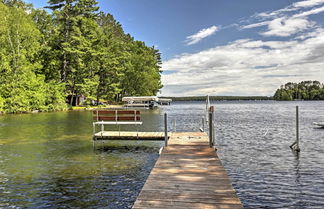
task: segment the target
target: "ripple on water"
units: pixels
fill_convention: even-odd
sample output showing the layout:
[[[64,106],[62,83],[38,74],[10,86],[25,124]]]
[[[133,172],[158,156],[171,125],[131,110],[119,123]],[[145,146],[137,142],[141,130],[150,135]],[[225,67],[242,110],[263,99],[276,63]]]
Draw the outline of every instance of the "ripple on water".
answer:
[[[130,208],[135,200],[158,156],[159,144],[135,144],[131,146],[118,143],[111,146],[100,146],[93,151],[90,136],[92,132],[91,121],[91,112],[74,112],[68,113],[39,114],[35,115],[5,116],[0,119],[6,126],[0,126],[0,180],[0,207],[43,208]],[[324,129],[314,129],[312,122],[323,120],[324,102],[244,102],[215,102],[215,124],[218,154],[245,208],[324,208]],[[173,122],[176,118],[177,131],[198,131],[201,126],[201,118],[205,116],[205,104],[201,102],[193,102],[179,103],[175,102],[171,106],[167,106],[154,110],[143,111],[143,130],[163,130],[163,111],[167,112],[169,119],[169,130],[173,130]],[[300,123],[301,151],[299,156],[289,150],[289,146],[295,139],[295,105],[300,105]],[[19,125],[20,134],[15,133]]]

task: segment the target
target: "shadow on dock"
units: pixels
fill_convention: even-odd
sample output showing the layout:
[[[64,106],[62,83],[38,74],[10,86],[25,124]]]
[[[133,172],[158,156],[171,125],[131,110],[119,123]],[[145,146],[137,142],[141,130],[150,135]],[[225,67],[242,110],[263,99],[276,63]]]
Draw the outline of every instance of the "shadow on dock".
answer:
[[[164,148],[160,156],[133,206],[133,209],[146,208],[193,208],[197,209],[202,208],[243,208],[241,202],[231,184],[230,180],[217,155],[214,148],[209,147],[207,134],[198,132],[196,133],[172,133],[168,146]]]

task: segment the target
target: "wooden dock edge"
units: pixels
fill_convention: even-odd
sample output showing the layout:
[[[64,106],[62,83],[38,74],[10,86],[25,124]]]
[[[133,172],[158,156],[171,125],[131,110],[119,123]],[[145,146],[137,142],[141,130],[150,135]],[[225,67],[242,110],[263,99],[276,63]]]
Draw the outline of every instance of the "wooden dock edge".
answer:
[[[165,133],[163,132],[145,132],[127,131],[102,131],[98,132],[93,135],[93,139],[94,141],[99,140],[139,140],[158,141],[164,141],[165,139]],[[171,133],[168,133],[168,138],[171,138],[169,137]]]
[[[169,146],[161,149],[161,153],[132,208],[135,209],[164,209],[168,208],[181,209],[210,209],[237,209],[242,209],[243,205],[237,195],[223,166],[214,149],[209,147],[208,138],[207,134],[196,132],[189,133],[172,133],[169,142]]]

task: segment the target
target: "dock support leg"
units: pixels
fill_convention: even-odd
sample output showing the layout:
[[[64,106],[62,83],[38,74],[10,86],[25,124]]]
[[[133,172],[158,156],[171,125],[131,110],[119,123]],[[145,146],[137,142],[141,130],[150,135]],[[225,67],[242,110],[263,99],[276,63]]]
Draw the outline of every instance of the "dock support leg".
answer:
[[[209,118],[208,122],[209,120],[209,146],[212,147],[215,145],[215,139],[214,124],[214,106],[210,106],[208,118]]]
[[[176,132],[176,117],[174,120],[174,132]]]
[[[205,124],[205,119],[203,116],[201,122],[202,122],[202,126],[199,128],[200,132],[205,132],[205,126],[204,122]]]
[[[296,151],[300,152],[298,151],[300,151],[299,142],[299,106],[296,106]]]
[[[136,126],[137,136],[137,140],[139,136],[139,132],[138,134],[139,130],[138,132],[138,127],[139,126],[135,125]]]
[[[101,136],[103,139],[104,126],[104,124],[101,124]],[[102,122],[103,122],[103,121],[102,120]]]
[[[212,137],[213,135],[212,142],[213,146],[215,147],[216,142],[216,138],[215,123],[215,113],[213,110],[212,114],[212,118],[213,124],[212,122],[213,130],[213,134]]]
[[[213,123],[212,116],[212,112],[209,112],[209,147],[212,147],[213,145]]]
[[[167,113],[164,114],[164,119],[165,133],[165,145],[167,148],[168,144],[168,136],[167,121]]]
[[[290,144],[290,148],[297,152],[300,152],[299,141],[299,106],[296,106],[296,140],[291,146]]]
[[[204,132],[205,128],[205,120],[203,116],[202,118],[202,132]]]

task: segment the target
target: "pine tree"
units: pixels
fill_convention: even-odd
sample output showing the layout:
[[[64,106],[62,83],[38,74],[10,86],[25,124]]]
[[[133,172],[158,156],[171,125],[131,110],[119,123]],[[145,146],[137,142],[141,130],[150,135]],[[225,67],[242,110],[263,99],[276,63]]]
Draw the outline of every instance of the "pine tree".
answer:
[[[111,14],[99,13],[96,0],[49,0],[48,8],[52,9],[53,13],[47,13],[46,10],[36,9],[20,0],[0,0],[0,112],[14,112],[31,111],[36,109],[45,111],[65,108],[65,100],[68,95],[72,96],[71,105],[75,96],[81,94],[87,97],[89,103],[95,100],[120,101],[122,96],[131,95],[155,95],[162,86],[160,72],[161,59],[159,51],[152,47],[146,46],[144,42],[137,41],[129,34],[125,34],[121,25]]]
[[[58,29],[58,33],[56,36],[56,44],[52,47],[59,52],[60,61],[60,73],[61,81],[66,84],[66,90],[67,94],[72,95],[71,104],[74,96],[78,95],[81,91],[86,79],[92,74],[87,68],[87,63],[91,62],[94,53],[93,50],[95,40],[93,39],[98,26],[96,25],[97,11],[98,9],[96,0],[68,0],[64,1],[58,0],[51,0],[47,3],[51,5],[48,7],[54,11],[54,19]]]

